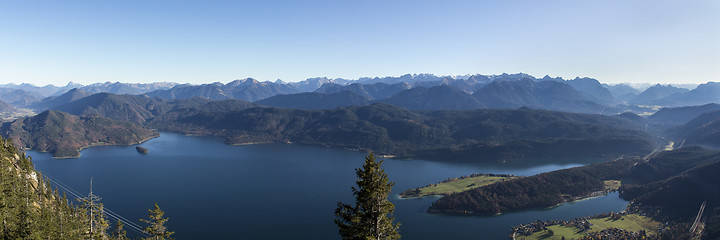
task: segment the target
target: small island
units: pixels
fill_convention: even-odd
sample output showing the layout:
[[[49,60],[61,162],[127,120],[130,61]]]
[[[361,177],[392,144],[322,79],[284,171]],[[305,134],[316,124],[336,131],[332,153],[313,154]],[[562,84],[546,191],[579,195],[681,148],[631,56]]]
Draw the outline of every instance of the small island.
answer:
[[[418,188],[406,190],[400,194],[400,198],[408,198],[430,196],[442,196],[464,191],[471,189],[488,185],[498,182],[515,178],[519,178],[517,176],[504,174],[470,174],[472,175],[447,179],[437,184],[433,184]]]
[[[146,148],[138,146],[136,146],[136,149],[139,153],[144,154],[148,154],[149,150]]]
[[[159,133],[149,130],[129,121],[112,120],[104,117],[96,116],[79,116],[55,110],[48,110],[34,116],[17,119],[11,122],[5,122],[0,125],[0,131],[4,137],[15,139],[17,146],[24,149],[30,149],[40,152],[51,152],[54,158],[75,158],[80,157],[80,151],[86,148],[94,146],[121,145],[135,145],[160,135]]]

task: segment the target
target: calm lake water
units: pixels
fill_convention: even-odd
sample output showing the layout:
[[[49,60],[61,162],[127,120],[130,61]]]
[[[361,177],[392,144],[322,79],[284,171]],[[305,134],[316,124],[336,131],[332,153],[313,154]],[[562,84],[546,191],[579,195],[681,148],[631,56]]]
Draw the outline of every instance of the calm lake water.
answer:
[[[138,219],[147,217],[147,211],[156,201],[170,219],[168,226],[178,239],[339,239],[333,213],[338,201],[351,203],[353,199],[350,188],[355,184],[355,168],[361,167],[365,154],[359,152],[286,144],[271,144],[232,146],[224,144],[222,139],[210,137],[192,137],[162,132],[161,137],[150,140],[140,145],[150,150],[148,155],[139,154],[133,146],[111,146],[95,147],[84,150],[78,159],[53,159],[50,154],[28,151],[34,161],[36,169],[79,192],[87,194],[92,177],[94,192],[101,197],[105,207],[138,224]],[[438,182],[444,179],[476,173],[499,173],[527,175],[582,165],[582,162],[553,165],[535,165],[528,168],[460,163],[450,163],[419,160],[385,160],[384,166],[392,181],[396,182],[391,201],[396,204],[395,216],[402,224],[400,229],[403,239],[507,239],[510,227],[540,219],[567,219],[605,212],[623,210],[627,203],[613,193],[606,196],[562,205],[554,208],[516,212],[487,217],[464,217],[433,215],[424,212],[436,198],[399,199],[396,194],[407,189]],[[127,234],[137,236],[135,232],[129,229]]]

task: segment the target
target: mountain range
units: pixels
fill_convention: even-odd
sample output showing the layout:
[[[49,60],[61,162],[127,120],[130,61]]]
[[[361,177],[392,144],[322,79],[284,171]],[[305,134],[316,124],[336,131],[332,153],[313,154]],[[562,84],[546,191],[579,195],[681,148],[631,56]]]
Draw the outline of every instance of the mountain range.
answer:
[[[563,79],[546,76],[539,79],[526,74],[443,76],[419,74],[382,78],[363,78],[356,80],[316,78],[297,83],[261,82],[251,78],[229,82],[197,85],[164,83],[147,84],[103,83],[86,86],[32,87],[26,85],[6,86],[0,90],[11,103],[0,100],[0,111],[16,111],[15,105],[44,111],[34,116],[20,118],[0,125],[0,134],[15,141],[16,146],[52,153],[54,157],[78,157],[82,148],[98,145],[122,145],[135,144],[159,135],[153,130],[223,137],[228,144],[289,143],[374,152],[385,157],[505,164],[524,159],[534,162],[582,158],[613,159],[605,162],[514,179],[446,196],[434,203],[429,209],[430,213],[486,215],[521,209],[549,207],[605,191],[607,180],[622,180],[621,196],[637,207],[651,206],[659,208],[658,215],[690,219],[699,202],[708,201],[710,208],[720,207],[720,153],[697,146],[720,149],[720,105],[713,102],[720,101],[720,83],[708,82],[691,90],[657,84],[641,92],[626,85],[604,85],[592,78]],[[666,106],[650,116],[642,116],[629,111],[660,108],[656,106],[636,106],[627,104]],[[676,150],[659,151],[669,141],[675,141]],[[720,210],[712,210],[712,217],[720,219]],[[720,225],[711,219],[708,226]]]
[[[25,91],[20,89],[8,88],[0,87],[0,100],[4,101],[17,107],[26,107],[40,100],[34,95]]]
[[[330,83],[324,84],[318,88],[315,92],[328,94],[349,91],[366,98],[370,100],[385,99],[394,96],[402,91],[407,90],[413,88],[411,84],[406,82],[390,84],[379,82],[380,83],[366,84],[354,83],[349,85],[345,85],[335,84]]]
[[[233,81],[226,84],[219,83],[215,83],[199,85],[179,85],[166,90],[156,90],[145,94],[151,97],[158,97],[166,99],[182,99],[196,97],[202,97],[215,100],[230,99],[236,99],[248,101],[256,101],[280,94],[297,93],[301,91],[298,88],[288,84],[275,83],[269,82],[260,82],[251,78]]]
[[[610,91],[601,84],[598,80],[590,78],[575,78],[575,79],[567,81],[568,84],[579,92],[583,94],[588,100],[598,103],[606,105],[611,105],[616,103],[615,95],[614,97]]]
[[[109,82],[102,83],[96,83],[85,86],[79,88],[90,93],[99,93],[104,92],[118,94],[143,94],[149,92],[160,90],[166,90],[178,85],[178,83],[170,82],[141,83],[131,83]]]
[[[514,79],[507,77],[499,77],[492,81],[485,82],[472,92],[447,84],[424,86],[414,86],[406,82],[392,84],[380,83],[364,84],[356,83],[344,86],[337,84],[324,84],[314,94],[302,93],[277,95],[256,102],[264,105],[290,108],[309,109],[326,109],[334,107],[356,105],[368,105],[374,103],[385,103],[414,110],[461,110],[486,108],[505,109],[512,109],[522,107],[584,113],[616,113],[622,110],[597,103],[593,101],[567,83],[560,81],[538,81],[529,78],[521,79]],[[586,79],[576,79],[575,82],[591,82],[584,84],[602,88],[599,82]],[[595,94],[593,98],[606,98],[610,93],[606,90]],[[321,99],[334,99],[339,102],[318,104]],[[325,96],[316,93],[333,94],[332,96]],[[472,75],[470,79],[478,78]],[[447,77],[443,82],[448,83]],[[594,90],[598,88],[586,87]]]
[[[19,85],[15,84],[8,84],[0,85],[0,88],[13,89],[17,90],[21,90],[27,94],[27,95],[32,96],[38,100],[47,97],[52,96],[59,95],[73,88],[81,87],[83,86],[78,84],[71,82],[66,85],[58,87],[59,86],[49,85],[41,86],[41,87],[30,84],[24,83]]]
[[[709,82],[707,83],[698,85],[695,89],[688,91],[682,91],[657,100],[651,103],[655,105],[679,107],[683,106],[696,105],[700,105],[710,103],[720,103],[720,82]]]
[[[628,102],[628,101],[636,96],[641,93],[639,90],[634,88],[629,85],[625,84],[614,84],[616,85],[603,84],[603,88],[604,87],[615,97],[617,101],[624,102]]]
[[[279,142],[290,142],[339,148],[372,150],[379,153],[406,157],[427,156],[440,159],[442,154],[455,155],[459,158],[471,156],[503,156],[508,159],[534,154],[551,156],[557,147],[573,146],[574,151],[561,151],[568,155],[585,154],[598,156],[620,154],[639,154],[651,150],[655,144],[651,137],[636,128],[637,124],[620,117],[567,113],[526,109],[515,110],[429,111],[415,111],[379,103],[366,106],[353,106],[322,110],[308,110],[268,107],[240,100],[230,99],[219,101],[197,98],[177,100],[167,100],[142,96],[100,93],[53,108],[79,115],[95,115],[137,123],[149,128],[191,134],[222,136],[230,143]]]
[[[56,97],[75,88],[91,94],[102,92],[121,94],[143,95],[171,100],[201,97],[214,100],[233,99],[255,102],[277,96],[277,98],[258,103],[272,106],[309,109],[328,108],[359,104],[364,105],[382,102],[419,110],[439,110],[485,108],[515,108],[522,107],[573,112],[611,114],[627,111],[642,113],[650,110],[635,105],[681,106],[706,104],[720,101],[714,94],[719,89],[718,85],[712,82],[700,85],[692,91],[667,85],[655,85],[641,92],[625,84],[608,85],[591,78],[578,78],[567,80],[557,77],[536,78],[525,73],[505,74],[496,75],[437,76],[430,74],[408,74],[397,77],[360,78],[356,80],[320,78],[311,78],[298,82],[267,81],[263,82],[250,78],[237,80],[224,84],[219,82],[197,85],[162,82],[145,84],[110,82],[98,83],[85,86],[73,83],[60,87],[49,85],[40,88],[29,84],[16,85],[12,84],[0,85],[0,99],[5,101],[16,107],[29,108],[40,111],[55,103],[48,103],[48,97]],[[443,86],[452,88],[471,95],[476,100],[471,100],[466,94],[450,93],[456,90],[431,91]],[[313,99],[320,101],[338,100],[338,103],[315,103]],[[367,99],[340,92],[349,91]],[[428,89],[403,92],[420,87]],[[336,94],[329,96],[309,93]],[[421,99],[437,99],[443,100],[434,101]],[[458,98],[450,99],[453,95]]]
[[[70,102],[92,95],[92,93],[86,91],[78,88],[73,88],[67,92],[56,96],[52,96],[45,98],[40,101],[34,103],[29,107],[36,109],[46,109],[50,108]]]
[[[629,103],[633,104],[642,105],[653,105],[657,102],[668,97],[687,92],[689,91],[688,89],[680,88],[675,87],[671,85],[663,85],[657,84],[647,89],[641,93],[629,100]],[[687,104],[690,105],[697,105],[695,104]]]

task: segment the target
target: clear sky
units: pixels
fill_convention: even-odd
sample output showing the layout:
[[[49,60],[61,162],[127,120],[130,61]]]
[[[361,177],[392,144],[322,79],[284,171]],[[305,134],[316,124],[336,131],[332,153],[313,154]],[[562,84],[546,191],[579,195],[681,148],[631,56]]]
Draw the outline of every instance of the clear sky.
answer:
[[[70,81],[85,84],[108,81],[133,82],[171,81],[196,84],[252,77],[261,80],[299,81],[310,77],[355,78],[367,76],[397,76],[407,73],[430,73],[438,75],[527,73],[540,77],[547,75],[568,78],[587,76],[606,82],[694,83],[720,80],[720,1],[663,0],[543,1],[532,0],[464,1],[411,0],[391,1],[342,1],[334,0],[312,1],[212,1],[145,0],[97,1],[8,1],[0,0],[0,83],[65,84]]]

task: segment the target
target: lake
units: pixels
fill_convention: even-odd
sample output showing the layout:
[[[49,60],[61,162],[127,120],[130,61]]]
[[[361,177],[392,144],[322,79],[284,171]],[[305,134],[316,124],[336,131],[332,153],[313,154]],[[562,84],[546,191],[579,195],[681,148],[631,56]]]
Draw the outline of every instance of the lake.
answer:
[[[220,137],[194,137],[162,132],[160,137],[139,144],[150,151],[147,155],[139,154],[133,146],[111,146],[93,147],[82,151],[82,157],[74,159],[53,159],[50,154],[28,151],[37,169],[61,183],[83,194],[87,195],[92,177],[94,193],[100,196],[105,207],[138,224],[138,219],[147,217],[147,211],[156,202],[170,219],[168,226],[178,239],[339,239],[333,213],[338,201],[352,203],[353,197],[350,188],[355,185],[355,168],[361,167],[366,153],[289,144],[267,144],[236,146],[226,145]],[[487,217],[467,217],[432,215],[424,212],[436,198],[400,199],[396,195],[404,190],[438,182],[444,179],[477,173],[497,173],[527,175],[582,165],[583,161],[565,161],[561,164],[530,164],[525,168],[514,165],[492,165],[414,160],[391,160],[385,160],[383,166],[395,185],[390,199],[396,205],[395,216],[402,224],[400,229],[403,239],[506,239],[512,226],[537,220],[566,219],[625,209],[627,202],[618,198],[617,193],[567,204],[552,208],[516,212]],[[129,235],[137,237],[137,233],[126,227]]]

